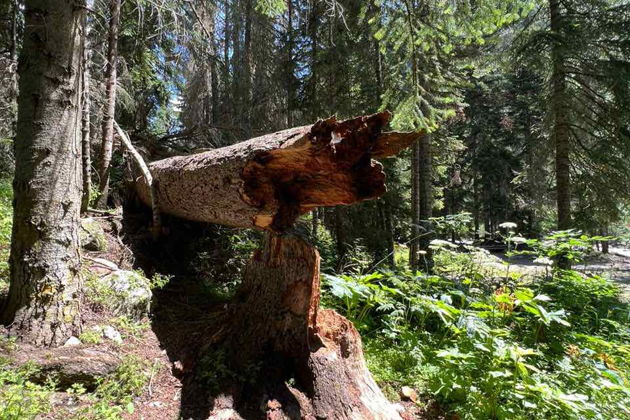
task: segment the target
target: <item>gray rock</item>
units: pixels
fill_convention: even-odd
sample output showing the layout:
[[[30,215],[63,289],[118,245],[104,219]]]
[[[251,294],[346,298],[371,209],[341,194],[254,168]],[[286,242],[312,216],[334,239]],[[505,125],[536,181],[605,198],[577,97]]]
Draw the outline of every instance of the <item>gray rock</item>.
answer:
[[[83,218],[81,220],[80,239],[81,245],[84,249],[94,251],[106,251],[108,246],[106,235],[102,227],[98,221],[92,218]]]
[[[121,270],[117,270],[101,278],[100,282],[103,290],[112,295],[108,297],[108,305],[116,315],[125,315],[135,319],[140,319],[149,313],[152,294],[149,279],[138,273],[133,271]]]
[[[104,327],[103,326],[102,333],[104,337],[117,343],[118,344],[122,344],[123,340],[121,335],[116,329],[111,326],[108,325]]]
[[[82,343],[79,338],[72,336],[64,343],[64,346],[68,347],[75,346],[82,344]]]

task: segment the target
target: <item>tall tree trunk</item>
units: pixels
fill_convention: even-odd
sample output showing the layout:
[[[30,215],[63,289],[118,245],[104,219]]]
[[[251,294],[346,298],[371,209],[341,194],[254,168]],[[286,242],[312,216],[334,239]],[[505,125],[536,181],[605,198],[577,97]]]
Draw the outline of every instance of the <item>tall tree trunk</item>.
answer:
[[[603,240],[605,241],[601,241],[601,245],[602,253],[607,254],[609,253],[609,245],[610,245],[608,240]],[[607,223],[602,226],[600,233],[603,236],[608,236],[609,234],[608,225]]]
[[[106,100],[103,118],[101,152],[99,166],[99,174],[100,180],[98,206],[102,208],[107,206],[107,202],[109,193],[110,167],[113,149],[114,137],[114,125],[116,98],[117,72],[118,44],[118,34],[120,23],[120,18],[121,0],[110,0],[110,12],[106,77]]]
[[[14,187],[15,200],[10,264],[11,268],[11,281],[8,299],[2,313],[2,321],[10,327],[11,332],[36,345],[56,345],[62,343],[79,328],[80,317],[79,312],[80,279],[79,272],[79,214],[81,198],[80,122],[81,40],[83,24],[84,4],[77,0],[25,0],[25,30],[24,43],[20,59],[20,94],[18,102],[18,126],[15,144],[16,164]]]
[[[313,0],[311,3],[311,10],[308,24],[309,36],[311,40],[310,69],[309,90],[311,118],[314,120],[320,118],[320,110],[318,98],[318,79],[319,75],[318,68],[318,36],[319,12],[319,0]]]
[[[385,212],[386,232],[387,244],[388,258],[388,262],[391,268],[395,268],[396,264],[395,257],[395,247],[394,228],[393,221],[392,208],[391,203],[387,202],[385,204]]]
[[[245,11],[245,29],[243,47],[243,76],[242,85],[238,88],[242,90],[243,100],[244,127],[246,136],[251,138],[252,132],[253,90],[253,78],[252,41],[252,29],[255,10],[254,9],[253,0],[246,0]]]
[[[13,0],[12,5],[11,33],[11,37],[10,54],[12,61],[15,62],[18,60],[17,47],[18,49],[18,34],[17,34],[19,11],[19,7],[18,0]]]
[[[86,13],[84,21],[84,33],[83,46],[82,67],[83,71],[82,78],[82,119],[81,123],[82,131],[82,171],[83,181],[82,186],[83,190],[81,204],[81,213],[86,212],[89,206],[90,194],[92,188],[91,177],[91,155],[90,104],[90,75],[91,53],[89,39],[89,18]]]
[[[420,173],[421,147],[419,143],[413,145],[411,160],[411,197],[412,203],[411,207],[412,213],[411,221],[412,225],[411,232],[412,237],[409,248],[409,262],[410,268],[415,269],[419,268],[420,229],[420,208],[421,204],[420,185]],[[411,65],[412,87],[415,93],[416,97],[419,97],[418,58],[417,54],[415,37],[413,29],[413,25],[414,18],[411,5],[408,1],[405,1],[406,17],[411,35],[409,39],[409,48],[411,51]]]
[[[294,84],[293,80],[294,76],[293,73],[293,25],[293,0],[287,0],[287,11],[288,15],[287,22],[287,30],[286,35],[287,39],[286,52],[286,88],[286,114],[287,127],[293,126],[293,119],[292,115],[293,109]]]
[[[432,217],[433,199],[432,170],[432,160],[431,145],[432,135],[429,134],[422,137],[418,140],[418,177],[418,194],[419,198],[418,209],[418,217],[420,224],[420,237],[418,243],[418,247],[420,251],[424,251],[423,261],[418,261],[425,265],[427,270],[430,271],[433,265],[431,250],[429,246],[432,239],[432,234],[433,228],[430,219]]]
[[[555,159],[557,206],[558,229],[565,230],[571,228],[571,196],[570,173],[570,136],[567,105],[567,77],[565,65],[565,58],[563,30],[563,17],[561,9],[560,0],[549,0],[550,23],[553,39],[553,43],[551,55],[552,64],[551,87],[551,100],[552,130],[551,134],[555,147]]]
[[[413,144],[411,160],[411,213],[411,240],[409,246],[409,265],[413,270],[418,268],[419,259],[418,259],[420,227],[420,210],[419,171],[420,147],[418,143]]]
[[[312,215],[311,226],[311,234],[313,238],[317,238],[318,233],[319,219],[319,210],[318,208],[314,208],[311,214]]]
[[[230,12],[230,0],[225,0],[223,14],[224,18],[223,45],[223,99],[222,97],[223,107],[226,113],[232,109],[231,103],[230,88],[231,84],[230,79],[230,49],[231,35]]]
[[[219,84],[217,66],[218,62],[216,42],[216,28],[214,24],[214,14],[211,14],[210,21],[212,22],[210,43],[211,43],[210,51],[212,56],[210,60],[211,90],[211,100],[212,104],[211,117],[211,122],[215,125],[219,124]]]

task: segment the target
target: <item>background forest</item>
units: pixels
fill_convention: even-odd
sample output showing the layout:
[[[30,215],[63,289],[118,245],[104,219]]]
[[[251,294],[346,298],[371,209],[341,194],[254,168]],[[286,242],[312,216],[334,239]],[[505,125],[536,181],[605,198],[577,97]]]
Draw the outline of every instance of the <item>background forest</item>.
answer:
[[[234,298],[245,263],[262,238],[260,232],[208,225],[189,226],[165,217],[163,221],[174,233],[142,255],[121,209],[127,203],[136,161],[121,140],[125,134],[147,162],[228,146],[251,138],[335,116],[341,119],[390,110],[392,130],[425,132],[410,149],[384,161],[388,191],[379,199],[350,206],[320,207],[301,217],[294,230],[317,246],[322,258],[322,303],[349,318],[360,331],[369,368],[387,397],[402,403],[412,418],[523,419],[630,419],[630,238],[630,3],[626,0],[203,0],[89,0],[82,7],[80,58],[82,192],[81,215],[97,225],[84,265],[86,307],[97,315],[82,316],[94,325],[76,337],[82,345],[111,345],[124,361],[91,385],[66,383],[32,365],[15,363],[15,337],[0,340],[0,418],[165,418],[202,418],[192,398],[169,399],[170,361],[137,354],[140,348],[172,348],[166,332],[178,322],[192,329],[188,311],[213,314],[215,306]],[[23,0],[0,0],[0,293],[8,294],[12,217],[12,180],[20,152],[17,134],[18,64],[28,31]],[[152,309],[138,316],[108,306],[115,299],[94,273],[94,259],[109,259],[146,281]],[[213,392],[234,375],[220,350],[203,355],[193,368],[181,367],[183,378]],[[75,400],[67,404],[52,395],[61,390]],[[105,334],[104,324],[118,332],[121,343]],[[252,375],[264,373],[265,366],[255,366]]]

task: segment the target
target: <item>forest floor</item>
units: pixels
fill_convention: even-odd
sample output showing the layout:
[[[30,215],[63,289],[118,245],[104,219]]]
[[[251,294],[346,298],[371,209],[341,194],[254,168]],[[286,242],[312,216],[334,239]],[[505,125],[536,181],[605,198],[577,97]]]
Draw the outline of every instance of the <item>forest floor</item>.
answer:
[[[10,341],[0,333],[0,418],[83,419],[126,419],[133,420],[210,418],[213,409],[209,391],[217,386],[217,374],[226,374],[221,354],[207,351],[213,344],[221,339],[227,305],[225,297],[219,297],[198,279],[187,275],[177,275],[153,288],[151,310],[138,317],[119,315],[108,305],[113,297],[101,288],[87,293],[83,309],[84,328],[78,343],[51,350],[36,349]],[[103,229],[107,244],[106,251],[82,251],[88,287],[117,269],[129,272],[138,267],[153,275],[156,262],[173,266],[181,265],[176,238],[168,237],[174,244],[171,250],[156,249],[146,234],[136,234],[123,228],[122,213],[94,218]],[[581,272],[608,276],[621,286],[625,301],[630,303],[630,249],[611,247],[609,255],[598,253],[574,268]],[[481,258],[481,265],[488,269],[488,278],[505,276],[508,271],[531,279],[545,273],[548,267],[528,255],[485,254]],[[411,418],[444,418],[435,402],[422,395],[417,406],[409,400],[403,403]],[[380,340],[366,337],[366,354],[371,361],[382,359],[385,353],[378,346]],[[401,382],[385,380],[384,386],[390,386],[388,396],[394,399],[401,391]],[[115,333],[112,337],[98,332],[109,326]],[[375,372],[375,377],[388,378],[389,372]],[[33,363],[41,365],[35,371],[28,366]],[[88,378],[75,373],[88,371]],[[161,279],[152,275],[150,282]],[[28,409],[22,400],[30,401]],[[54,377],[55,384],[46,379]]]

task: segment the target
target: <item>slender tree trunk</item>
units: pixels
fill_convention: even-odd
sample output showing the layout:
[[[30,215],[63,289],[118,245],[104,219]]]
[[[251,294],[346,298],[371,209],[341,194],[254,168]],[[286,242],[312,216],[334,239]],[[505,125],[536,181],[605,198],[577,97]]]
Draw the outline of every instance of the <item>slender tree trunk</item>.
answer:
[[[419,261],[418,259],[420,227],[420,207],[419,176],[420,145],[417,143],[413,145],[411,161],[411,213],[411,241],[409,245],[409,267],[417,270]]]
[[[100,180],[98,206],[102,208],[107,206],[107,202],[109,193],[110,169],[114,139],[114,125],[116,98],[117,72],[118,44],[118,34],[120,23],[120,18],[121,0],[110,0],[110,13],[107,62],[106,75],[106,103],[104,109],[102,135],[101,153],[99,167],[99,174]]]
[[[431,252],[429,245],[433,237],[432,233],[433,229],[430,219],[432,217],[433,199],[432,168],[432,158],[431,145],[432,135],[429,134],[419,139],[418,144],[419,153],[418,160],[418,194],[419,198],[418,209],[418,218],[420,222],[420,237],[418,243],[419,250],[425,252],[424,257],[422,262],[428,271],[432,270],[433,262]]]
[[[230,88],[231,84],[230,77],[230,45],[231,37],[230,14],[230,2],[227,0],[224,3],[224,9],[223,52],[223,106],[226,112],[232,109],[231,105]]]
[[[610,241],[606,240],[601,242],[601,245],[602,253],[607,254],[609,253],[609,242]],[[604,236],[608,236],[609,232],[608,231],[608,224],[604,224],[601,230],[601,235]]]
[[[312,214],[311,229],[312,237],[316,239],[318,234],[319,216],[319,210],[320,209],[316,208],[312,211],[311,216]]]
[[[212,27],[210,43],[211,43],[211,50],[212,57],[209,64],[210,65],[212,106],[211,115],[211,122],[215,125],[219,123],[219,84],[217,66],[216,29],[213,23]],[[214,16],[211,14],[211,21],[214,22]]]
[[[91,179],[91,155],[90,104],[90,73],[91,53],[89,41],[89,18],[86,13],[84,24],[84,30],[83,49],[82,66],[83,70],[82,79],[82,119],[81,124],[82,142],[82,164],[83,188],[81,206],[81,212],[85,213],[89,207],[90,193],[92,188]]]
[[[411,228],[412,237],[409,249],[410,249],[409,262],[410,268],[415,269],[419,268],[420,228],[421,195],[420,188],[420,165],[422,149],[419,143],[413,145],[411,161],[411,185],[412,189],[411,194],[412,206],[412,230]],[[413,23],[414,17],[412,13],[412,8],[408,1],[404,1],[405,5],[407,22],[411,32],[409,40],[409,48],[411,51],[411,65],[412,87],[416,96],[419,96],[418,61],[415,38],[413,30]]]
[[[19,7],[18,0],[13,0],[12,5],[11,35],[10,55],[13,62],[16,62],[18,59],[17,49],[18,45],[18,37],[17,32],[19,11]]]
[[[293,126],[293,119],[292,115],[293,109],[293,97],[294,93],[293,72],[293,0],[287,0],[287,11],[288,15],[287,22],[287,30],[286,37],[287,35],[286,56],[286,100],[286,115],[287,127]]]
[[[395,247],[394,228],[392,211],[391,204],[387,203],[385,207],[386,225],[386,231],[387,241],[388,249],[387,247],[388,255],[388,260],[390,267],[394,268],[396,266],[395,255]]]
[[[20,60],[20,94],[18,104],[18,126],[15,144],[16,162],[14,185],[15,202],[10,263],[11,267],[11,281],[8,299],[2,313],[2,321],[22,339],[38,345],[57,345],[62,343],[80,327],[79,304],[80,285],[79,266],[79,214],[81,198],[80,122],[81,116],[81,40],[83,25],[84,4],[77,0],[25,0],[25,38]]]
[[[318,32],[319,10],[318,6],[319,0],[313,0],[311,3],[311,8],[309,21],[308,25],[309,29],[309,36],[311,40],[310,69],[311,73],[309,83],[309,94],[311,106],[311,115],[313,120],[320,118],[320,110],[318,98],[318,79],[319,75],[318,68]]]
[[[253,99],[253,78],[252,41],[252,30],[254,15],[253,0],[246,0],[245,19],[245,28],[243,48],[243,60],[244,74],[243,85],[239,88],[243,90],[244,102],[244,115],[245,133],[247,137],[251,137],[252,133],[252,121]]]
[[[558,229],[565,230],[571,228],[571,196],[570,173],[570,135],[567,108],[567,77],[565,65],[565,55],[563,43],[563,16],[561,10],[560,0],[549,0],[550,24],[553,38],[553,43],[551,56],[552,64],[551,89],[551,98],[552,130],[551,135],[555,145],[555,154],[556,184]]]

